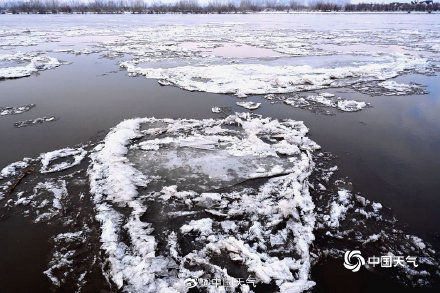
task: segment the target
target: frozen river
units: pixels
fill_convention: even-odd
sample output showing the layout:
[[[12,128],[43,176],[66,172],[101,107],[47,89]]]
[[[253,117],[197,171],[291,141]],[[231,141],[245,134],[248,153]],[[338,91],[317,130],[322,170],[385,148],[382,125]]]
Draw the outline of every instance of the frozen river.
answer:
[[[262,14],[254,15],[56,15],[0,15],[0,23],[0,247],[0,287],[10,291],[80,290],[93,293],[99,289],[133,292],[185,292],[184,279],[221,279],[230,281],[229,291],[281,292],[324,291],[354,275],[342,266],[344,251],[359,249],[365,258],[389,254],[418,257],[419,267],[367,268],[355,275],[359,282],[346,284],[349,293],[360,289],[369,280],[391,289],[418,287],[438,290],[440,236],[439,231],[440,106],[439,65],[440,49],[440,20],[436,14]],[[7,191],[29,167],[33,170],[11,192]],[[255,278],[257,287],[236,282]],[[207,286],[216,292],[220,289],[212,284]]]

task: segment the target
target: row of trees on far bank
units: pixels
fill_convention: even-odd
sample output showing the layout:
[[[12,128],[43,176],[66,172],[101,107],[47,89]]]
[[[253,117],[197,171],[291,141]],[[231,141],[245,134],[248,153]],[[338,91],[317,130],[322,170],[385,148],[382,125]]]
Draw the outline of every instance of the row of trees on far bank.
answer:
[[[32,0],[24,2],[13,1],[0,3],[0,13],[10,13],[15,14],[19,13],[40,14],[75,13],[91,13],[112,14],[127,13],[152,14],[175,13],[192,13],[197,14],[220,13],[239,13],[273,11],[316,11],[335,12],[339,11],[352,12],[382,12],[405,11],[440,11],[440,3],[426,4],[395,3],[379,4],[370,3],[350,4],[342,4],[331,1],[311,1],[306,6],[304,1],[299,2],[293,0],[284,4],[273,0],[262,1],[242,0],[239,2],[220,2],[213,1],[206,5],[201,5],[195,0],[182,0],[172,4],[147,4],[142,0],[120,1],[111,1],[97,0],[87,3],[74,1],[40,0]]]

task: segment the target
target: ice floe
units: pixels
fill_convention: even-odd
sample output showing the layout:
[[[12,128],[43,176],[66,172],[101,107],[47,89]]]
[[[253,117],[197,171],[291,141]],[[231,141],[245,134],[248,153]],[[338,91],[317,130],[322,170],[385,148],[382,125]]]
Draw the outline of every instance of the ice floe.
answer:
[[[237,102],[236,104],[241,107],[251,110],[254,110],[260,107],[261,103],[251,102]]]
[[[61,149],[50,152],[45,153],[40,156],[41,160],[42,166],[40,170],[41,173],[48,173],[60,171],[65,170],[72,167],[77,165],[83,160],[87,153],[84,149],[80,148],[79,149],[65,148],[66,149]],[[71,158],[71,162],[63,161],[59,163],[52,163],[59,159],[65,159],[67,158]]]
[[[58,211],[63,209],[62,200],[68,195],[66,187],[66,180],[51,180],[44,182],[39,182],[34,188],[32,194],[23,194],[22,192],[18,199],[15,203],[15,205],[19,205],[28,206],[34,209],[35,217],[34,221],[39,222],[46,221],[51,218],[58,214]]]
[[[427,60],[422,58],[410,58],[404,55],[397,55],[392,58],[388,58],[382,62],[351,66],[331,68],[315,68],[307,65],[297,66],[292,65],[278,66],[272,66],[261,64],[237,64],[198,66],[185,66],[166,68],[148,68],[137,66],[136,62],[130,61],[123,61],[120,65],[133,75],[142,75],[148,78],[166,80],[184,89],[192,91],[203,91],[207,92],[232,94],[242,97],[254,94],[287,93],[335,87],[343,87],[362,82],[384,80],[394,77],[408,70],[418,69],[422,70],[428,66]]]
[[[330,214],[325,216],[323,218],[329,222],[329,226],[334,227],[338,227],[339,225],[339,220],[345,218],[345,214],[347,210],[350,203],[349,199],[351,195],[347,190],[339,190],[338,192],[338,196],[337,201],[332,202],[331,205]]]
[[[422,91],[422,90],[419,85],[413,84],[409,84],[399,83],[393,80],[388,80],[378,83],[379,84],[377,85],[385,89],[385,95],[407,95],[416,93]]]
[[[18,128],[22,128],[24,127],[31,126],[48,122],[54,122],[58,119],[57,118],[53,116],[49,117],[44,116],[44,117],[27,120],[23,121],[19,121],[14,123],[14,126]]]
[[[357,111],[361,110],[366,107],[367,104],[366,103],[361,101],[362,102],[351,100],[341,100],[337,102],[338,109],[339,109],[343,111],[350,112]]]
[[[359,111],[368,106],[367,102],[352,100],[344,99],[333,94],[325,92],[323,92],[316,95],[312,95],[302,96],[298,95],[290,96],[283,96],[285,95],[277,96],[273,95],[269,97],[273,99],[275,98],[282,101],[286,104],[299,108],[305,108],[311,110],[321,110],[327,107],[337,109],[344,112],[348,112]],[[332,112],[324,112],[329,114]]]
[[[388,213],[380,203],[370,201],[359,194],[353,193],[351,184],[337,175],[337,170],[324,160],[319,162],[310,180],[317,185],[321,184],[326,186],[326,191],[319,188],[314,189],[315,201],[317,208],[315,233],[317,243],[323,244],[320,248],[312,252],[330,257],[340,257],[348,250],[359,249],[364,256],[383,255],[403,255],[408,256],[417,255],[417,262],[416,266],[407,265],[397,266],[385,273],[387,277],[395,279],[409,286],[425,286],[430,283],[429,279],[433,276],[433,272],[438,271],[439,265],[437,254],[431,248],[426,250],[425,243],[418,237],[406,234],[403,228],[393,216]],[[375,271],[378,267],[367,266],[367,269]]]
[[[424,74],[436,72],[431,55],[438,52],[437,31],[426,34],[413,34],[407,31],[396,30],[378,31],[343,29],[324,32],[318,29],[284,27],[278,31],[269,26],[262,26],[249,23],[196,23],[159,25],[153,22],[142,25],[135,24],[119,27],[110,23],[98,27],[92,24],[81,26],[71,26],[60,29],[33,28],[29,31],[18,28],[0,33],[0,47],[36,46],[32,53],[17,52],[0,55],[0,60],[19,62],[16,66],[0,68],[0,78],[10,78],[26,76],[38,71],[53,68],[60,65],[60,61],[46,55],[67,53],[80,54],[101,53],[102,57],[111,58],[127,56],[119,65],[131,75],[141,75],[158,80],[161,85],[173,85],[187,90],[231,94],[243,97],[254,94],[289,93],[338,87],[352,87],[371,94],[403,94],[424,92],[418,85],[393,84],[388,80],[403,74],[417,72]],[[319,56],[336,55],[336,61],[320,61]],[[318,62],[303,60],[294,56],[313,56]],[[224,35],[230,36],[226,41]]]
[[[310,260],[307,249],[313,239],[313,205],[307,190],[307,177],[313,164],[310,160],[310,153],[318,146],[304,136],[308,131],[301,123],[293,121],[279,122],[275,120],[246,117],[231,116],[221,120],[174,120],[142,119],[125,121],[112,130],[105,140],[104,145],[92,156],[91,185],[98,211],[97,218],[101,221],[103,229],[101,240],[111,263],[110,278],[120,287],[124,282],[128,291],[154,292],[161,289],[178,290],[182,285],[179,278],[200,275],[199,267],[211,267],[212,275],[233,278],[214,263],[207,262],[207,258],[212,258],[223,250],[241,257],[252,257],[244,263],[245,271],[256,276],[258,281],[266,283],[273,279],[281,287],[297,285],[304,289],[314,285],[309,279]],[[298,251],[299,258],[295,260],[286,256],[280,259],[274,256],[269,259],[258,252],[251,245],[254,234],[222,235],[223,228],[210,218],[192,220],[180,227],[176,234],[196,232],[194,241],[199,242],[206,248],[185,255],[152,257],[160,240],[153,236],[152,224],[139,219],[147,210],[136,189],[141,186],[156,185],[160,174],[166,175],[164,183],[173,178],[171,170],[193,163],[192,159],[181,156],[190,149],[198,151],[206,150],[204,157],[214,155],[217,161],[245,158],[253,158],[260,166],[244,178],[260,178],[274,173],[282,176],[271,179],[259,190],[249,193],[244,190],[238,193],[221,193],[220,197],[189,191],[172,189],[166,191],[167,195],[172,190],[174,205],[206,206],[206,201],[214,201],[209,206],[208,215],[221,215],[230,221],[240,215],[256,219],[251,221],[233,221],[240,230],[253,225],[258,228],[254,232],[265,236],[254,245],[265,247],[264,240],[279,221],[289,223],[288,228],[278,233],[293,233],[289,238],[293,245],[292,249]],[[140,153],[135,148],[127,149],[130,140],[144,136],[141,129],[143,123],[150,129],[156,125],[168,135],[160,141],[160,135],[147,136],[140,144],[153,140],[160,143],[160,148],[147,148],[145,156],[157,157],[155,152],[163,150],[171,154],[170,159],[175,158],[172,165],[163,164],[160,168],[168,169],[168,174],[161,171],[155,175],[148,171],[145,175],[136,170],[145,169],[148,164],[142,159],[136,164],[137,156],[131,157],[130,152]],[[220,180],[228,182],[234,179],[228,175],[228,168],[215,170],[202,169],[199,176],[203,180]],[[264,168],[264,160],[276,159],[280,154],[289,154],[288,167]],[[227,130],[223,134],[205,135],[204,128],[217,126],[230,128],[235,125],[236,130]],[[289,213],[280,214],[276,196],[296,207]],[[119,223],[125,216],[117,212],[116,206],[125,206],[132,211],[125,226],[120,228]],[[132,240],[130,245],[118,241],[120,230],[125,229]],[[175,267],[176,263],[180,273],[160,278],[166,268]],[[187,261],[194,265],[196,270],[188,270],[181,266]],[[162,197],[159,189],[148,197],[158,200]],[[254,221],[267,214],[269,222]],[[283,275],[272,273],[274,269],[284,271]],[[125,253],[121,255],[114,247],[121,247]],[[177,186],[182,189],[187,184],[182,181]],[[241,170],[245,171],[250,166],[242,165]],[[300,274],[296,278],[291,270],[296,271]],[[143,266],[139,266],[138,260],[142,259]],[[131,164],[128,158],[136,160]],[[297,214],[297,209],[302,210],[301,214]],[[229,168],[234,168],[234,164],[229,164]]]
[[[221,108],[219,107],[212,107],[211,111],[214,113],[220,113],[221,112]]]
[[[199,232],[201,236],[202,235],[208,235],[212,234],[212,228],[213,220],[209,218],[205,218],[203,219],[190,221],[188,224],[183,225],[180,229],[180,231],[184,234],[192,232]]]
[[[31,75],[34,73],[45,70],[52,69],[61,65],[61,62],[57,59],[53,57],[42,55],[26,55],[19,53],[21,54],[7,55],[0,55],[0,61],[5,60],[21,62],[27,62],[27,65],[20,65],[2,68],[0,68],[0,79],[8,79],[26,77]]]
[[[107,278],[111,288],[127,292],[187,292],[183,279],[189,278],[202,279],[223,278],[236,285],[228,289],[248,292],[256,288],[248,284],[240,284],[237,279],[255,279],[257,289],[270,287],[272,291],[289,292],[305,292],[315,285],[310,275],[311,266],[326,256],[340,257],[344,250],[358,248],[377,253],[385,250],[395,255],[403,252],[418,256],[420,268],[404,268],[393,271],[400,281],[427,286],[433,279],[438,265],[435,253],[428,243],[399,229],[394,218],[389,216],[380,203],[370,201],[352,191],[351,185],[338,177],[338,168],[319,151],[319,146],[307,137],[308,128],[301,122],[290,120],[281,121],[241,112],[221,119],[168,119],[140,118],[123,121],[109,132],[103,141],[89,146],[62,149],[9,165],[2,170],[1,186],[10,186],[21,169],[30,168],[41,171],[24,178],[4,204],[8,209],[20,209],[35,222],[48,224],[60,221],[64,230],[52,236],[53,252],[45,273],[55,288],[82,288],[88,281],[87,277],[97,270]],[[205,283],[207,291],[228,290]],[[86,246],[89,253],[80,253]]]
[[[8,165],[1,169],[0,174],[0,179],[12,176],[17,174],[18,170],[21,170],[25,168],[29,165],[30,158],[26,158],[21,161],[15,162]]]
[[[35,107],[35,104],[31,104],[22,106],[14,107],[0,107],[0,116],[11,115],[20,114],[28,111]]]
[[[344,251],[360,247],[370,253],[414,254],[419,257],[420,268],[403,268],[395,274],[400,282],[422,287],[436,281],[439,258],[428,243],[401,230],[386,208],[357,194],[348,183],[337,177],[338,169],[333,165],[325,165],[325,155],[318,152],[319,146],[307,137],[307,128],[302,122],[290,120],[282,121],[241,113],[218,119],[164,119],[144,118],[124,121],[111,130],[103,141],[90,147],[68,148],[43,154],[35,160],[25,159],[1,169],[0,190],[5,191],[25,168],[40,170],[23,179],[14,192],[3,199],[7,212],[18,210],[35,222],[51,224],[58,221],[57,231],[51,239],[53,251],[45,273],[56,290],[79,291],[86,284],[88,276],[105,275],[110,291],[139,292],[186,292],[184,278],[220,278],[232,281],[249,277],[256,279],[258,289],[289,292],[304,292],[315,286],[309,271],[315,263],[329,255],[339,259]],[[173,85],[187,90],[231,94],[241,97],[260,93],[273,103],[279,100],[296,107],[322,107],[356,112],[367,106],[366,102],[344,99],[325,92],[299,96],[302,91],[319,91],[337,87],[351,87],[362,92],[377,94],[406,94],[414,92],[418,86],[398,84],[389,80],[405,73],[432,72],[431,60],[414,50],[436,51],[436,31],[428,35],[406,31],[337,30],[325,31],[286,27],[279,30],[240,23],[210,23],[206,24],[143,26],[136,24],[119,27],[105,24],[101,27],[81,26],[64,29],[0,31],[0,47],[33,46],[67,37],[91,38],[115,33],[119,38],[94,42],[95,48],[51,49],[45,53],[17,53],[1,56],[0,78],[21,77],[58,66],[60,61],[44,54],[80,53],[85,54],[101,52],[104,58],[127,57],[119,64],[130,74],[157,79],[161,85]],[[322,47],[323,43],[337,47],[334,51],[345,53],[360,41],[381,47],[377,52],[353,51],[356,61],[347,63],[343,56],[333,63],[320,63],[310,66],[308,61],[289,56],[333,55],[333,51]],[[226,48],[250,50],[244,55],[221,52]],[[248,285],[237,285],[232,289],[247,292],[254,289]],[[406,53],[386,52],[391,43]],[[208,285],[206,289],[215,292],[226,289]],[[223,108],[213,106],[212,113],[224,113]],[[20,109],[0,108],[8,115]],[[22,125],[34,125],[36,120],[28,120]],[[227,44],[228,39],[234,39],[235,44]],[[37,121],[56,120],[44,117]]]

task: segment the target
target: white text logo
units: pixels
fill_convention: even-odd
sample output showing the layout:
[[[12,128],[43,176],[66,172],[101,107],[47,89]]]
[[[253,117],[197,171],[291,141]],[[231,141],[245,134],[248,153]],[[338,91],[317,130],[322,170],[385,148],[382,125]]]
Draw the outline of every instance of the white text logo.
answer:
[[[361,255],[360,251],[358,250],[355,250],[351,251],[346,251],[344,255],[344,267],[355,272],[359,271],[360,267],[365,265],[365,260]]]

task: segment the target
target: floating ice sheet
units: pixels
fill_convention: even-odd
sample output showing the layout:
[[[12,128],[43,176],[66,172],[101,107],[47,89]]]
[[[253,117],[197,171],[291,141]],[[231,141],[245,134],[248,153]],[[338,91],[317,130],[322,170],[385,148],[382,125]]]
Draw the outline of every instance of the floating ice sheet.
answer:
[[[45,274],[57,289],[73,288],[80,289],[89,281],[94,282],[97,272],[104,274],[109,281],[110,290],[129,292],[187,292],[183,281],[187,278],[222,278],[238,285],[238,278],[254,277],[260,290],[263,283],[274,291],[287,292],[303,292],[315,286],[309,272],[314,263],[327,256],[340,257],[344,251],[357,248],[370,253],[390,252],[395,255],[403,253],[419,256],[420,267],[391,269],[392,275],[411,285],[426,286],[435,281],[439,265],[437,255],[428,243],[399,229],[395,219],[378,203],[371,202],[352,191],[351,185],[338,177],[338,169],[307,136],[307,129],[302,122],[290,120],[281,121],[243,113],[220,119],[166,119],[142,118],[123,121],[109,132],[105,139],[97,145],[63,149],[43,154],[36,159],[28,159],[10,165],[2,170],[0,192],[11,185],[25,168],[43,171],[29,174],[4,201],[6,209],[19,210],[35,222],[48,224],[59,223],[57,233],[52,236],[53,251]],[[232,289],[246,291],[250,288],[243,284]],[[91,161],[82,159],[89,155]],[[207,289],[216,290],[211,284]]]
[[[366,102],[353,100],[344,99],[340,97],[337,97],[333,94],[324,92],[316,95],[300,96],[299,95],[289,96],[279,95],[281,96],[270,95],[266,95],[265,98],[272,99],[276,98],[282,101],[286,104],[299,108],[306,108],[311,110],[324,108],[334,108],[344,112],[352,112],[359,111],[363,109],[369,105]],[[332,113],[330,112],[324,112],[327,113]]]
[[[110,131],[105,140],[94,149],[64,149],[43,155],[45,159],[25,160],[12,164],[1,170],[1,192],[12,185],[24,168],[30,167],[47,172],[29,175],[5,201],[5,208],[18,209],[35,221],[49,224],[59,220],[62,232],[53,236],[54,252],[45,272],[57,290],[81,289],[94,268],[102,269],[113,289],[129,292],[187,291],[182,281],[187,277],[222,277],[230,280],[250,276],[255,277],[258,284],[270,283],[276,291],[304,291],[311,288],[310,267],[323,256],[339,257],[344,250],[362,247],[366,251],[417,254],[423,263],[418,269],[397,271],[398,280],[413,285],[428,285],[437,277],[438,257],[427,242],[401,231],[379,203],[373,203],[354,192],[340,180],[333,180],[338,168],[321,166],[320,155],[313,157],[318,146],[307,138],[307,129],[301,122],[275,120],[242,114],[216,120],[156,119],[149,118],[124,121]],[[170,85],[189,90],[234,94],[241,97],[253,94],[286,93],[346,86],[375,94],[403,92],[404,86],[387,82],[390,78],[413,72],[432,72],[429,54],[438,52],[438,30],[427,33],[389,29],[377,31],[349,29],[325,31],[309,28],[250,26],[243,23],[210,23],[181,25],[130,24],[122,27],[106,23],[99,28],[87,25],[35,30],[0,30],[0,47],[32,46],[41,50],[41,54],[26,53],[3,56],[0,72],[10,77],[20,77],[57,66],[54,60],[44,54],[83,53],[102,52],[103,57],[112,58],[126,56],[126,62],[120,64],[130,73],[157,79],[163,85]],[[365,106],[362,101],[343,100],[329,95],[313,94],[306,97],[283,99],[293,105],[319,104],[326,107],[353,111]],[[119,37],[94,42],[99,48],[75,48],[58,51],[49,42],[57,39],[63,45],[63,37],[92,39],[99,35],[115,35]],[[356,60],[350,63],[341,55],[335,56],[336,62],[320,63],[310,56],[346,53],[360,43],[376,46],[352,52]],[[260,48],[264,56],[220,52],[231,47]],[[225,45],[225,35],[237,44]],[[330,50],[322,47],[323,43],[339,48]],[[90,154],[92,163],[81,159]],[[78,225],[85,228],[79,234]],[[251,289],[243,285],[242,292]],[[291,56],[309,56],[302,59]],[[216,113],[223,109],[213,108]]]
[[[135,62],[129,61],[120,63],[129,73],[167,81],[184,89],[192,91],[203,91],[207,92],[232,94],[242,97],[253,94],[286,93],[314,90],[325,88],[349,86],[361,82],[384,80],[397,76],[405,71],[417,69],[422,70],[427,67],[427,60],[422,58],[413,58],[403,55],[395,55],[393,58],[389,57],[380,62],[354,66],[326,68],[315,68],[307,65],[297,66],[292,65],[278,66],[271,66],[263,64],[234,64],[220,65],[212,64],[208,66],[184,66],[168,68],[146,68],[137,66]]]
[[[34,53],[22,52],[0,55],[0,60],[25,62],[19,65],[0,69],[0,78],[11,78],[25,76],[37,71],[52,68],[59,65],[59,61],[44,54],[61,53],[85,54],[101,53],[103,57],[112,58],[124,56],[129,57],[119,64],[134,76],[138,74],[158,80],[161,85],[173,85],[188,90],[233,94],[243,96],[254,94],[287,93],[333,87],[352,86],[361,89],[360,82],[370,93],[379,94],[384,91],[388,94],[402,94],[402,87],[398,88],[385,84],[377,92],[374,88],[378,83],[408,72],[432,73],[437,69],[432,65],[438,52],[438,42],[439,32],[435,30],[416,34],[408,30],[391,29],[383,30],[334,29],[325,31],[317,28],[298,28],[284,24],[282,29],[269,24],[259,25],[252,23],[193,23],[160,25],[154,22],[141,25],[137,23],[120,26],[110,23],[98,27],[92,24],[77,26],[72,25],[61,28],[26,29],[18,28],[0,31],[0,48],[10,49],[19,46],[20,50],[32,45]]]
[[[25,77],[37,72],[50,69],[57,67],[61,65],[60,61],[53,57],[43,55],[33,54],[29,54],[18,53],[11,55],[0,55],[0,60],[9,60],[22,62],[26,62],[26,65],[19,65],[10,67],[0,68],[0,79],[8,79]]]
[[[422,91],[418,85],[414,84],[409,84],[399,83],[393,80],[388,80],[378,83],[378,85],[386,90],[385,94],[388,95],[407,95],[416,93]]]
[[[0,116],[11,115],[20,114],[28,111],[35,107],[35,104],[28,104],[30,105],[26,105],[17,107],[0,107]]]
[[[53,116],[49,117],[44,116],[44,117],[32,119],[21,121],[15,122],[14,125],[15,127],[20,128],[36,125],[48,122],[54,122],[58,119],[57,118]]]
[[[236,254],[245,260],[243,270],[257,277],[258,282],[267,283],[275,279],[279,287],[298,286],[304,290],[315,284],[309,280],[310,258],[308,248],[314,238],[312,232],[314,223],[313,206],[307,187],[307,179],[313,165],[309,153],[319,147],[306,137],[307,129],[302,123],[293,121],[280,122],[275,120],[246,117],[231,116],[221,120],[172,120],[142,119],[125,121],[111,131],[100,150],[92,156],[93,162],[90,174],[98,212],[97,217],[103,224],[103,249],[107,252],[111,266],[109,277],[119,286],[127,282],[126,290],[152,292],[162,289],[182,291],[182,278],[199,275],[202,268],[211,268],[206,273],[216,277],[234,278],[215,264],[215,256],[223,251]],[[209,206],[209,215],[222,215],[224,220],[233,221],[239,232],[232,235],[223,233],[222,225],[210,218],[189,221],[174,232],[172,228],[167,232],[169,236],[192,233],[195,243],[204,247],[187,254],[165,253],[162,257],[151,258],[160,239],[156,239],[150,228],[152,224],[139,220],[148,207],[140,197],[136,189],[141,186],[165,186],[177,173],[180,180],[171,188],[160,189],[147,197],[160,201],[161,197],[173,200],[173,206],[187,205],[197,207],[206,205],[206,194],[194,192],[195,183],[191,184],[191,177],[212,189],[217,181],[229,183],[222,188],[253,178],[275,176],[259,189],[251,190],[240,188],[234,192],[224,192],[210,199],[218,202]],[[287,223],[288,227],[278,233],[286,233],[283,245],[292,245],[291,249],[296,252],[296,259],[287,256],[266,256],[258,252],[257,246],[265,247],[264,238],[269,236],[271,230],[281,222]],[[131,213],[124,228],[132,240],[132,245],[119,242],[117,236],[121,230],[118,223],[125,216],[117,212],[116,205],[131,208]],[[180,267],[176,273],[161,278],[163,272],[175,266]],[[134,138],[143,139],[129,150],[127,146]],[[194,269],[187,269],[182,266],[188,261],[193,264]],[[125,254],[121,255],[114,247],[124,247]],[[217,127],[216,133],[207,135],[205,131]],[[135,259],[146,260],[141,268]],[[273,269],[284,271],[282,275],[272,273]],[[278,201],[282,201],[287,208],[280,209]],[[143,132],[160,134],[145,136]],[[245,232],[254,226],[254,233]],[[166,225],[172,224],[164,217]],[[260,238],[255,244],[254,241],[259,234]],[[290,270],[297,271],[298,275],[293,274]],[[238,216],[243,220],[233,220]],[[293,235],[287,236],[290,230]],[[268,218],[264,222],[261,217]]]
[[[84,149],[80,148],[79,149],[65,148],[66,149],[61,149],[43,154],[40,156],[42,165],[40,172],[44,173],[48,173],[60,171],[65,170],[72,167],[77,165],[83,160],[87,153]],[[64,161],[57,163],[52,163],[59,159],[63,159]],[[66,161],[68,159],[72,160],[70,162]]]
[[[250,110],[254,110],[260,107],[261,103],[251,102],[238,102],[236,103],[237,105]]]

